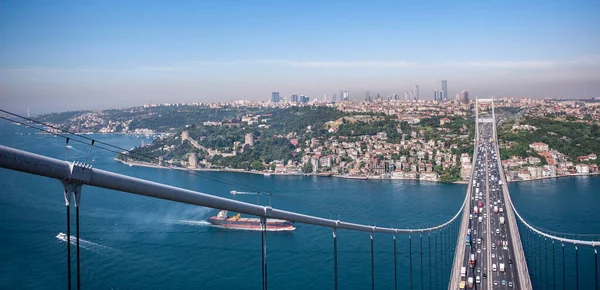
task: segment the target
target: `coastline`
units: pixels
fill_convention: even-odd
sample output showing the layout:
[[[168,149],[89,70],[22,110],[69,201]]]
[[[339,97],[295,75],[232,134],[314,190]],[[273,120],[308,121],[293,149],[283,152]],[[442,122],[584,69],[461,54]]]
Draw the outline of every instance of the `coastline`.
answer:
[[[439,183],[464,184],[468,184],[468,181],[461,181],[447,182],[428,180],[396,178],[375,178],[367,176],[357,175],[337,175],[333,174],[324,176],[319,174],[293,173],[271,173],[256,171],[248,171],[241,169],[218,169],[196,168],[186,168],[170,166],[161,166],[147,163],[137,162],[129,162],[114,158],[114,160],[128,166],[135,166],[159,169],[188,170],[193,171],[218,172],[230,172],[261,175],[268,176],[272,175],[277,176],[306,176],[329,177],[359,180],[406,180],[423,181]],[[507,182],[509,183],[526,182],[547,179],[567,177],[588,176],[600,175],[600,172],[596,173],[577,174],[553,176],[549,177],[542,177],[534,179],[524,180],[513,180]]]
[[[600,172],[596,172],[598,173],[581,173],[565,175],[550,176],[537,178],[533,179],[525,180],[513,180],[507,182],[509,183],[517,183],[522,182],[535,181],[547,179],[552,179],[566,177],[570,177],[589,176],[600,175]]]
[[[374,178],[369,176],[355,175],[342,175],[328,174],[328,175],[300,173],[272,173],[257,171],[249,171],[241,169],[218,169],[196,168],[186,168],[170,166],[161,166],[147,163],[124,161],[114,157],[114,160],[125,165],[131,166],[135,166],[159,169],[165,169],[197,171],[214,172],[229,172],[253,174],[268,176],[272,175],[277,176],[305,176],[328,177],[359,180],[409,180],[439,183],[464,184],[468,184],[467,181],[446,182],[430,180],[395,178]]]

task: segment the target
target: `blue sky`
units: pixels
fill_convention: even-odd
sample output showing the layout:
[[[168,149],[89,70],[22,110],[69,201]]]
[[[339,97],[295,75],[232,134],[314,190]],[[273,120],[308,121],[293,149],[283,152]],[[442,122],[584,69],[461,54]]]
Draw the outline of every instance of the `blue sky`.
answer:
[[[267,99],[272,91],[279,91],[284,95],[296,93],[317,97],[345,90],[358,98],[363,98],[367,89],[373,94],[403,93],[415,84],[420,85],[423,98],[431,98],[441,79],[447,79],[451,95],[467,88],[475,95],[546,96],[585,96],[600,95],[600,19],[600,1],[311,1],[248,1],[0,1],[0,100],[5,107],[21,111],[28,106],[37,111],[120,107],[155,102],[225,101],[235,99]]]

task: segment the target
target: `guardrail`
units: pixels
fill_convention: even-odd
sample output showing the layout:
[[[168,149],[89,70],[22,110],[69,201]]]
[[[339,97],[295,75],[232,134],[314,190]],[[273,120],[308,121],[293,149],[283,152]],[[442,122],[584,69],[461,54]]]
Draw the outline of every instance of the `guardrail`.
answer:
[[[516,261],[521,289],[532,289],[531,279],[529,273],[521,240],[520,235],[513,212],[514,207],[510,198],[510,195],[500,157],[495,121],[493,124],[494,144],[494,148],[497,156],[496,160],[500,177],[503,183],[502,187],[503,191],[504,199],[510,203],[511,207],[506,209],[507,220],[511,233],[511,238]]]
[[[469,210],[463,210],[463,212],[460,229],[459,231],[453,264],[450,281],[447,289],[456,289],[461,278],[460,275],[460,270],[461,268],[466,246],[465,238],[469,220],[468,218]],[[476,163],[478,156],[478,144],[476,140],[474,148],[474,155],[472,163],[472,168],[467,188],[466,201],[470,200],[470,197],[472,193],[472,184],[475,173]]]

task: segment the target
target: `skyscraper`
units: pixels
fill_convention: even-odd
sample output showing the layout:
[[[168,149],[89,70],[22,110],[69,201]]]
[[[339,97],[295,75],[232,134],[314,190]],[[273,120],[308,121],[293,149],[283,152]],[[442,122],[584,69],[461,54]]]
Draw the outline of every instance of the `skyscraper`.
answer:
[[[447,80],[443,80],[441,81],[442,87],[441,92],[443,93],[444,101],[447,101],[448,95],[447,84]]]
[[[348,91],[341,91],[342,102],[343,101],[348,101],[349,99],[349,95]]]
[[[438,93],[436,88],[434,91],[433,98],[434,101],[437,101],[437,97]]]
[[[366,91],[365,101],[369,102],[370,100],[371,102],[371,96],[369,91]]]
[[[292,96],[291,94],[291,102],[297,103],[298,101],[299,103],[299,99],[297,94],[293,94]]]
[[[469,98],[468,94],[469,96],[468,90],[463,90],[462,93],[462,100],[463,104],[468,104],[469,102]]]
[[[415,84],[413,94],[414,100],[419,100],[419,87],[420,86],[416,85]]]
[[[409,91],[405,92],[405,101],[409,101],[409,92],[407,92]]]
[[[280,101],[280,97],[279,92],[274,92],[272,93],[271,102],[274,103],[278,103]]]
[[[439,91],[438,100],[441,101],[445,101],[445,97],[446,97],[443,92],[444,91]]]

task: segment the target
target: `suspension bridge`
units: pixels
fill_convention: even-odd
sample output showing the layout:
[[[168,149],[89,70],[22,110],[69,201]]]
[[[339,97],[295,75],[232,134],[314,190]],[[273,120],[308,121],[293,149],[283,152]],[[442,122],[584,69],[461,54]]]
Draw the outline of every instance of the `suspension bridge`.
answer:
[[[338,289],[338,249],[337,230],[344,230],[365,232],[370,234],[371,289],[375,289],[377,285],[375,273],[374,234],[390,235],[394,256],[393,265],[387,265],[392,272],[394,289],[398,289],[398,269],[408,269],[410,290],[416,285],[413,280],[418,280],[420,288],[438,289],[442,288],[455,289],[467,288],[484,289],[580,289],[579,264],[581,249],[585,247],[593,250],[593,257],[585,257],[594,261],[594,281],[588,284],[598,289],[598,265],[597,248],[600,242],[566,237],[534,227],[521,216],[512,202],[499,155],[493,99],[476,99],[476,133],[472,169],[464,201],[454,216],[443,224],[427,228],[394,228],[347,222],[339,219],[328,219],[290,211],[247,203],[141,179],[99,169],[84,163],[70,162],[40,155],[0,145],[0,167],[62,181],[66,210],[66,230],[65,239],[71,240],[71,207],[75,208],[75,262],[71,257],[71,243],[67,243],[66,269],[68,274],[68,287],[85,288],[81,281],[79,222],[80,202],[84,188],[90,186],[200,206],[226,210],[257,216],[261,222],[262,283],[263,289],[268,289],[267,244],[266,219],[281,219],[331,229],[334,289]],[[396,257],[399,252],[409,253],[409,265],[398,265]],[[398,239],[408,239],[408,249],[398,249],[397,244]],[[480,103],[490,107],[491,114],[479,115]],[[574,259],[569,263],[565,256],[565,247],[569,252],[574,249]],[[72,283],[71,275],[74,263],[77,283]],[[428,271],[424,271],[424,256],[429,265]],[[566,267],[575,270],[568,273],[575,277],[567,277]],[[419,248],[418,255],[414,254],[413,246]],[[557,263],[556,255],[562,257]],[[447,253],[442,256],[434,253]]]

